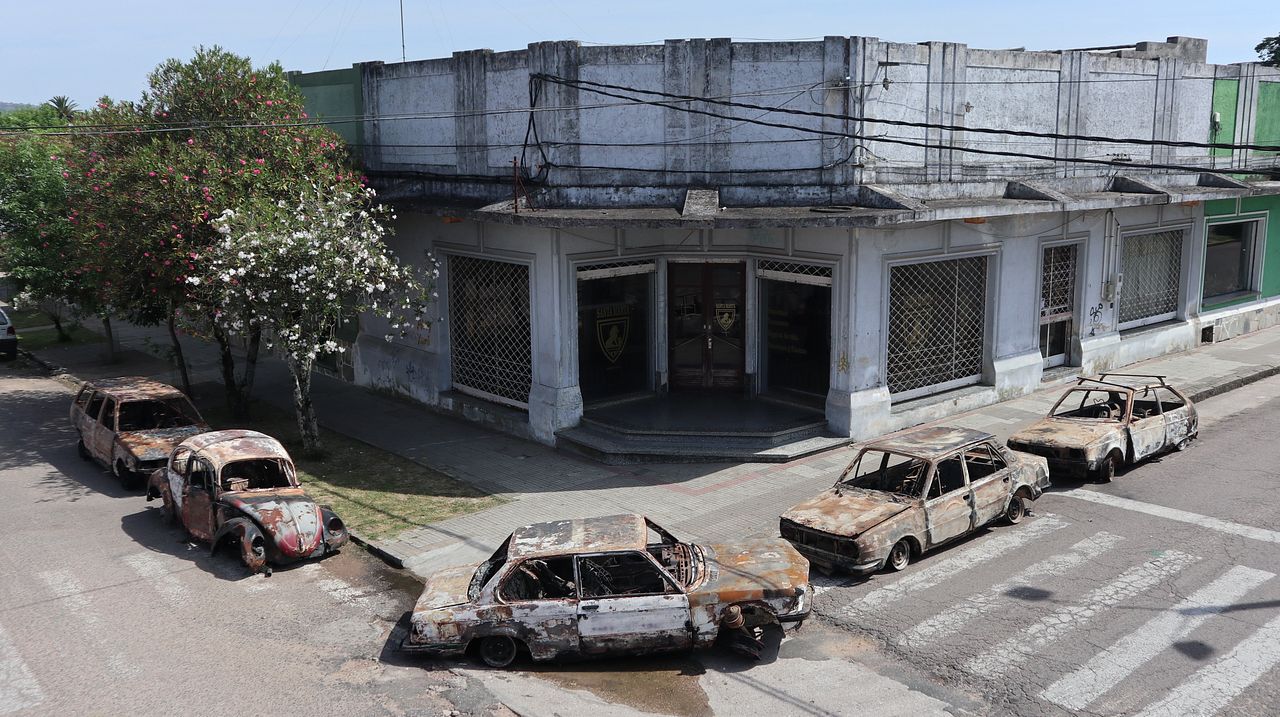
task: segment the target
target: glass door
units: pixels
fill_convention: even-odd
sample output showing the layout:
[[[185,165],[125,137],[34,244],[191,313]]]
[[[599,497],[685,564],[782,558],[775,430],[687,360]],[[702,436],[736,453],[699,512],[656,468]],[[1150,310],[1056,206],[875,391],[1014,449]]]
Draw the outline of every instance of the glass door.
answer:
[[[739,389],[743,386],[745,363],[745,267],[743,263],[673,263],[668,264],[670,380],[672,389]]]

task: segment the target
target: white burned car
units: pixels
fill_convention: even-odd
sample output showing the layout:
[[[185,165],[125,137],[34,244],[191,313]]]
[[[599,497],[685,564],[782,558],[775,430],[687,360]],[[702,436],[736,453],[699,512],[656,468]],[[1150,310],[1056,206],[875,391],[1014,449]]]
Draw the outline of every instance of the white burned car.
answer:
[[[1067,390],[1045,418],[1010,437],[1006,445],[1016,450],[1043,456],[1048,462],[1051,473],[1056,476],[1089,476],[1108,483],[1123,466],[1131,465],[1166,450],[1183,450],[1198,434],[1198,415],[1191,401],[1161,376],[1111,373],[1094,378],[1080,378],[1077,385]]]
[[[504,668],[525,648],[535,661],[576,656],[637,654],[708,646],[722,636],[730,647],[755,657],[762,648],[756,629],[770,622],[801,622],[810,612],[809,562],[785,541],[775,538],[744,540],[732,544],[702,545],[678,541],[659,526],[636,514],[532,524],[514,531],[487,562],[438,572],[430,578],[412,614],[410,632],[400,645],[404,650],[456,656],[474,647],[487,665]]]

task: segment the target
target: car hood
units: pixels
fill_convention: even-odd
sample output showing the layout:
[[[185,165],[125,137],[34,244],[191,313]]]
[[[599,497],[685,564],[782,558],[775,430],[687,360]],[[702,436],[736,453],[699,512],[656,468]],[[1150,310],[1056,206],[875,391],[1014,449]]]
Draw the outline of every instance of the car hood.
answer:
[[[117,433],[117,440],[139,461],[150,461],[166,459],[174,447],[190,437],[207,431],[207,427],[200,425],[193,425],[184,427],[123,432]]]
[[[466,604],[469,600],[468,594],[471,581],[480,565],[470,565],[447,568],[433,573],[427,581],[423,591],[414,608],[414,614],[442,608]]]
[[[1021,445],[1073,448],[1082,448],[1103,441],[1122,430],[1122,423],[1112,422],[1045,418],[1014,434],[1009,439],[1010,445],[1016,448]]]
[[[788,510],[780,517],[805,527],[831,534],[854,537],[908,509],[912,504],[895,501],[887,494],[857,489],[844,489],[839,493],[833,488]]]
[[[278,489],[280,490],[225,493],[220,497],[223,503],[253,519],[261,528],[266,538],[272,542],[285,558],[300,558],[309,556],[318,548],[323,536],[323,519],[319,506],[299,488]]]
[[[706,578],[689,593],[691,604],[728,603],[793,596],[803,586],[808,585],[809,563],[790,543],[780,538],[750,539],[732,543],[700,546],[705,560]]]

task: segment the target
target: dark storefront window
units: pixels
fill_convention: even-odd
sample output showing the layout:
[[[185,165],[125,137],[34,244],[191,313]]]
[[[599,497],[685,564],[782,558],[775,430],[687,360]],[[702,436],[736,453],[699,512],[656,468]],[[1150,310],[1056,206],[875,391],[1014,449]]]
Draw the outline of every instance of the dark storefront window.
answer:
[[[578,281],[578,333],[580,386],[584,400],[589,401],[649,390],[650,372],[649,353],[649,308],[651,304],[652,274],[645,273],[624,276]]]
[[[1209,225],[1208,230],[1204,275],[1203,298],[1209,300],[1251,290],[1254,258],[1254,241],[1256,222],[1249,221]]]
[[[829,383],[831,308],[831,287],[770,280],[760,281],[766,312],[766,339],[767,380],[769,389],[784,389],[825,396]]]

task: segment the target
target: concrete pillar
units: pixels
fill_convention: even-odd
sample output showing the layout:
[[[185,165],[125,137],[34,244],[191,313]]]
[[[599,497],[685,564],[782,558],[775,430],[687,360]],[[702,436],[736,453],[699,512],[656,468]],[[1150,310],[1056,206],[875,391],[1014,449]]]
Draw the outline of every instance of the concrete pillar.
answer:
[[[730,169],[728,120],[667,108],[664,112],[665,139],[668,144],[664,148],[664,165],[667,184],[701,187],[716,186],[718,176],[707,172]],[[669,40],[664,43],[664,92],[689,96],[724,97],[732,93],[731,53],[732,45],[730,38]],[[681,106],[724,114],[733,114],[721,106],[690,103]],[[692,142],[687,140],[704,136],[704,141]]]
[[[457,114],[455,118],[455,140],[457,147],[457,169],[460,174],[479,175],[488,174],[487,125],[487,91],[486,76],[488,60],[493,51],[483,49],[453,53],[455,104]]]
[[[553,111],[537,113],[535,120],[538,124],[539,136],[543,142],[549,144],[547,151],[551,162],[569,167],[580,166],[580,91],[576,88],[549,82],[543,82],[538,106],[565,108]],[[579,44],[575,41],[551,41],[530,44],[528,48],[529,60],[528,70],[530,74],[540,73],[577,81],[579,77]],[[554,169],[551,174],[558,184],[579,185],[583,182],[580,169]]]
[[[959,43],[929,42],[929,58],[927,72],[929,86],[927,94],[926,121],[934,124],[964,125],[965,80],[967,68],[967,46]],[[960,168],[963,162],[964,153],[945,148],[941,145],[953,146],[963,140],[963,132],[931,128],[926,131],[926,141],[931,147],[925,151],[926,173],[928,181],[948,181],[961,179]]]
[[[988,223],[993,233],[1009,237],[1002,242],[1000,253],[989,259],[988,276],[988,315],[992,318],[988,332],[991,348],[990,380],[1003,399],[1031,392],[1037,388],[1042,377],[1043,363],[1039,348],[1039,318],[1041,263],[1041,247],[1034,227],[1044,221],[1044,214],[1028,218],[1017,217]]]
[[[579,384],[576,351],[577,324],[576,317],[576,277],[563,253],[558,230],[548,230],[552,236],[538,248],[531,271],[531,312],[533,352],[532,382],[529,399],[529,419],[530,429],[536,440],[554,445],[555,431],[576,425],[582,417],[583,405]]]
[[[1260,65],[1256,63],[1240,64],[1240,73],[1236,113],[1236,132],[1232,142],[1239,144],[1250,144],[1255,141],[1259,86],[1260,84],[1258,72]],[[1246,168],[1250,150],[1233,150],[1232,159],[1232,166],[1238,168]]]
[[[829,429],[838,434],[859,438],[877,435],[888,429],[890,414],[889,391],[885,384],[882,358],[884,350],[883,311],[887,298],[881,247],[874,237],[862,236],[859,229],[851,231],[850,250],[833,287],[833,312],[838,318],[837,331],[832,338],[835,367],[826,404]]]
[[[1081,96],[1087,86],[1085,83],[1091,71],[1091,57],[1090,53],[1074,51],[1062,53],[1059,77],[1060,83],[1056,132],[1066,134],[1080,134],[1083,126],[1083,114]],[[1077,157],[1079,153],[1079,140],[1055,140],[1055,157],[1062,159],[1069,159]],[[1060,171],[1063,177],[1075,176],[1085,166],[1067,162],[1063,162]]]

